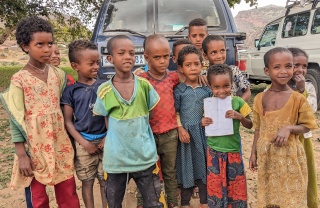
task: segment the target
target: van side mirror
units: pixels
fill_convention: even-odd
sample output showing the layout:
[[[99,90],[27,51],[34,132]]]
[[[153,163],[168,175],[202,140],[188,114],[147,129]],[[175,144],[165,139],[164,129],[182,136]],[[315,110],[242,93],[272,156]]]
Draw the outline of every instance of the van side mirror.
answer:
[[[256,49],[259,45],[259,39],[255,39],[255,44],[254,42]]]

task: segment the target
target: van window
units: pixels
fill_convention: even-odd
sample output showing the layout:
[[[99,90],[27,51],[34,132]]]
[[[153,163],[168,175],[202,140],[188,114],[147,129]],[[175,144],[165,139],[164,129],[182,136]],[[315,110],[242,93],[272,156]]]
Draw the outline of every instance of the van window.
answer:
[[[266,26],[266,28],[260,40],[259,45],[261,47],[266,47],[273,46],[275,45],[276,37],[278,31],[279,25],[279,23],[275,24],[274,24]]]
[[[123,1],[115,0],[111,0],[108,6],[104,22],[103,31],[99,31],[102,35],[104,30],[108,30],[125,29],[146,34],[169,32],[173,34],[189,24],[190,21],[195,18],[204,18],[208,23],[208,25],[219,26],[218,30],[226,30],[226,25],[225,18],[220,4],[214,4],[218,1],[206,0],[200,0],[196,1],[192,0],[149,0],[145,1],[137,0],[129,0]]]
[[[311,31],[312,34],[319,34],[320,32],[320,9],[319,9],[317,10],[316,10],[314,14],[314,18]]]
[[[208,25],[221,26],[221,21],[224,21],[224,16],[218,15],[218,9],[221,11],[221,8],[218,8],[215,4],[216,1],[208,0],[158,0],[158,4],[157,6],[158,10],[158,14],[159,32],[168,32],[177,31],[183,27],[188,25],[191,20],[197,18],[201,18],[205,19],[208,23]]]
[[[307,13],[302,13],[289,16],[285,19],[283,27],[282,36],[284,38],[294,37],[298,36],[302,36],[306,34],[308,29],[308,25],[310,17],[310,12],[305,12]]]

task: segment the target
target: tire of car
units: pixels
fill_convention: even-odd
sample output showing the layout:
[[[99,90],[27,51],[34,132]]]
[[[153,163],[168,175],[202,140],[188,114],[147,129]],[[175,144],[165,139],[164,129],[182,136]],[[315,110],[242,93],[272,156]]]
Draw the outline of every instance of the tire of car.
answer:
[[[320,71],[316,69],[309,69],[308,68],[307,73],[305,77],[307,79],[305,80],[311,82],[315,88],[317,96],[317,100],[318,110],[320,109],[320,93],[319,95],[320,89]]]

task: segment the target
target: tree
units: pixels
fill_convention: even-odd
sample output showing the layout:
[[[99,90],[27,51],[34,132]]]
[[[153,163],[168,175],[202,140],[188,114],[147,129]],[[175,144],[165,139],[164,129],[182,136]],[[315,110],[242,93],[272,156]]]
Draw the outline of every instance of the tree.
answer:
[[[1,30],[0,39],[0,45],[4,42],[16,28],[19,21],[23,18],[34,15],[42,16],[49,20],[52,24],[55,32],[56,39],[65,41],[78,38],[90,38],[91,32],[84,26],[92,25],[104,0],[1,0],[0,15],[0,21],[5,23],[5,29]]]
[[[235,4],[240,4],[241,0],[227,0],[229,5],[229,6],[233,8]],[[246,3],[250,3],[250,5],[251,7],[257,5],[257,0],[245,0]]]

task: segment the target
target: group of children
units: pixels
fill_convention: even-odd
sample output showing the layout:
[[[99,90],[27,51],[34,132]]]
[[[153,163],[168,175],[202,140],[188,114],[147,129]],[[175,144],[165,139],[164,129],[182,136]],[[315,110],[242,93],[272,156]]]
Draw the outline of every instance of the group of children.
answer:
[[[10,126],[16,151],[11,184],[13,188],[30,187],[32,207],[50,207],[44,186],[54,184],[58,206],[62,208],[80,207],[73,175],[74,165],[78,179],[82,181],[82,195],[86,207],[94,207],[93,192],[94,178],[98,178],[100,185],[102,204],[109,207],[121,207],[128,182],[131,178],[135,181],[143,199],[143,207],[164,207],[159,200],[161,189],[157,162],[159,157],[164,181],[168,207],[189,207],[194,187],[198,186],[201,207],[247,207],[247,194],[245,173],[241,152],[240,123],[246,128],[256,127],[250,161],[250,169],[258,172],[258,207],[307,207],[307,186],[309,208],[309,194],[316,197],[316,192],[312,146],[311,139],[298,139],[303,134],[317,127],[313,112],[306,98],[312,98],[312,89],[308,93],[304,77],[306,72],[307,56],[304,52],[277,48],[270,50],[265,56],[265,73],[270,77],[272,84],[266,91],[256,95],[253,108],[253,123],[250,118],[251,109],[247,103],[251,95],[250,84],[237,67],[224,64],[226,59],[225,41],[221,36],[209,35],[205,21],[201,19],[191,20],[189,27],[189,40],[184,39],[178,40],[173,44],[172,58],[178,67],[177,72],[169,72],[170,47],[166,38],[160,35],[151,35],[144,41],[144,54],[149,68],[132,73],[135,61],[135,52],[133,42],[126,35],[117,35],[107,42],[107,60],[114,65],[115,74],[107,83],[96,79],[100,57],[96,45],[88,41],[80,40],[69,43],[69,58],[72,68],[78,72],[78,81],[65,88],[66,81],[64,72],[48,64],[53,46],[53,34],[50,24],[41,18],[31,17],[21,21],[16,34],[18,44],[30,57],[27,65],[12,77],[9,90],[0,96],[10,115]],[[224,136],[205,136],[204,127],[215,122],[210,118],[204,116],[203,99],[214,96],[223,99],[232,95],[232,109],[226,112],[225,117],[233,120],[234,134]],[[180,204],[177,195],[178,185],[180,189]],[[203,70],[204,60],[208,63],[208,67]]]

